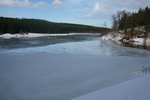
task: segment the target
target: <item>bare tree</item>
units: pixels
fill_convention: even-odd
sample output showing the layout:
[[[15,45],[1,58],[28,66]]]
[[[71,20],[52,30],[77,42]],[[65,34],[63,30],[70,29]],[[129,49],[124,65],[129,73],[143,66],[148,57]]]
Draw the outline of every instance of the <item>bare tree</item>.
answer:
[[[105,22],[104,21],[103,25],[106,29],[107,27],[107,23]]]

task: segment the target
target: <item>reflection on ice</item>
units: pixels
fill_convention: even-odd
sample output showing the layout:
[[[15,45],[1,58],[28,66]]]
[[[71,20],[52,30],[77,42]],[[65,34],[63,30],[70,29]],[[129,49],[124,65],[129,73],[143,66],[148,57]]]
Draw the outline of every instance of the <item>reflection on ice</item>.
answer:
[[[107,55],[114,56],[123,56],[138,57],[150,57],[150,51],[146,50],[133,48],[120,46],[116,44],[112,43],[112,41],[105,40],[101,40],[100,45],[101,49],[101,53],[102,52]]]
[[[110,56],[121,56],[138,57],[150,57],[150,51],[146,50],[133,48],[120,46],[114,43],[111,42],[113,41],[103,40],[96,39],[94,40],[81,41],[75,42],[71,42],[55,44],[51,45],[36,47],[24,48],[8,50],[3,51],[3,52],[8,53],[13,53],[11,54],[18,53],[25,53],[40,52],[44,52],[61,53],[66,53],[83,54],[93,55]]]
[[[142,42],[127,42],[123,43],[125,42],[116,41],[114,42],[122,46],[135,48],[142,49],[150,50],[150,43]]]
[[[146,74],[149,73],[150,73],[150,67],[146,67],[148,68],[144,68],[141,72]]]
[[[92,40],[94,37],[94,39],[99,35],[89,35],[91,36],[85,35],[75,35],[69,36],[71,35],[67,35],[63,36],[50,36],[44,37],[28,38],[14,38],[6,39],[0,38],[0,49],[7,49],[5,50],[14,49],[25,48],[32,47],[36,47],[45,46],[57,44],[62,43],[73,42],[77,42],[87,40]]]

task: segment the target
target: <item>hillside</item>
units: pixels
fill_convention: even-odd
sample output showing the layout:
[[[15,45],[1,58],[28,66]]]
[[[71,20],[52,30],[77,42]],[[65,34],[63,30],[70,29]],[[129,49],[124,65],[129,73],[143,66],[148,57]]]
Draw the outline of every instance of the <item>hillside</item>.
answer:
[[[19,33],[26,33],[30,32],[39,33],[74,33],[72,32],[83,33],[87,32],[94,33],[99,33],[103,31],[107,30],[107,28],[97,27],[96,27],[85,25],[76,24],[62,23],[49,22],[49,21],[37,19],[28,19],[24,18],[20,19],[16,18],[10,18],[0,17],[0,34],[7,33],[12,33],[10,34]]]

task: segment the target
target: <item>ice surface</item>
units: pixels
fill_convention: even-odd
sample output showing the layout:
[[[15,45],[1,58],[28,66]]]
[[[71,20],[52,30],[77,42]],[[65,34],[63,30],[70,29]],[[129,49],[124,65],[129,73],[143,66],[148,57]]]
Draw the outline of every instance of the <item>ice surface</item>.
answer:
[[[90,40],[77,42],[67,43],[61,43],[57,44],[38,47],[23,48],[7,50],[0,52],[0,99],[5,100],[68,100],[85,94],[91,92],[104,88],[123,81],[142,75],[143,65],[145,69],[146,68],[150,67],[150,52],[146,50],[141,50],[132,48],[122,47],[115,44],[110,41],[104,41],[98,40]]]
[[[132,48],[120,46],[111,42],[112,41],[104,40],[94,39],[96,40],[88,41],[72,42],[62,43],[51,45],[36,47],[23,48],[17,49],[6,50],[0,53],[13,53],[11,54],[20,53],[26,53],[43,52],[60,53],[66,53],[83,54],[93,55],[108,56],[123,56],[140,57],[150,57],[150,52],[148,50],[144,50]]]
[[[60,54],[54,53],[45,53],[39,52],[37,53],[33,53],[13,55],[11,54],[3,55],[3,53],[0,57],[1,60],[0,77],[2,83],[5,84],[5,92],[9,95],[13,95],[14,99],[5,97],[6,100],[17,100],[21,99],[38,100],[42,99],[45,100],[63,100],[60,98],[64,98],[64,100],[69,99],[68,97],[72,96],[71,98],[95,90],[105,87],[119,81],[119,82],[122,81],[130,76],[134,75],[134,71],[135,72],[142,70],[142,66],[144,65],[146,67],[150,65],[149,59],[143,58],[138,58],[118,57],[120,58],[114,57],[105,57],[93,55],[86,55],[59,53]]]

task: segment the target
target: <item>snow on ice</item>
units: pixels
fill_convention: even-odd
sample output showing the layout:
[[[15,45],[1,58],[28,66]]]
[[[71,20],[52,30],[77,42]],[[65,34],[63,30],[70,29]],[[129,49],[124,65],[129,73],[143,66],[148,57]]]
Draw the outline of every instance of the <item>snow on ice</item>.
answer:
[[[27,33],[22,35],[20,34],[14,34],[6,33],[1,35],[0,36],[2,38],[8,39],[13,38],[26,38],[30,37],[28,38],[33,37],[37,37],[50,36],[60,36],[73,35],[92,35],[93,33],[76,33],[62,34],[50,34],[36,33]],[[94,33],[95,34],[99,34],[100,36],[100,33]]]
[[[82,96],[72,99],[70,100],[149,100],[150,98],[150,89],[149,91],[150,83],[150,74],[149,74],[142,76],[134,79],[123,82],[115,85],[111,86],[105,88],[88,94],[86,94]]]

